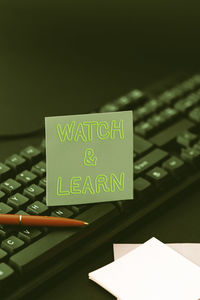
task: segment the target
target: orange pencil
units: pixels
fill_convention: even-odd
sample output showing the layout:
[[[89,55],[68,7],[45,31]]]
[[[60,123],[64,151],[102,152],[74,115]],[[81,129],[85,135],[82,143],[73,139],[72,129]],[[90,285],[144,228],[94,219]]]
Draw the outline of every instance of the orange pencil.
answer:
[[[80,220],[72,219],[61,217],[41,216],[26,215],[8,214],[0,214],[0,224],[15,225],[37,226],[67,227],[68,225],[69,227],[76,226],[81,226],[88,225],[88,223]]]

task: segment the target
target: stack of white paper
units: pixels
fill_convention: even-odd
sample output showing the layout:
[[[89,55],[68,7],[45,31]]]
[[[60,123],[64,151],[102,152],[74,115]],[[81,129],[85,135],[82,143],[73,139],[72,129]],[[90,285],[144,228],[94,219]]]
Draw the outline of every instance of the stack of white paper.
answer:
[[[198,300],[200,297],[200,267],[189,260],[191,252],[187,258],[183,256],[168,246],[154,238],[153,238],[133,250],[129,249],[132,250],[115,261],[89,274],[89,278],[99,284],[115,296],[122,300]],[[181,254],[180,246],[178,250]],[[120,256],[119,252],[116,257]],[[193,247],[197,250],[197,247]]]

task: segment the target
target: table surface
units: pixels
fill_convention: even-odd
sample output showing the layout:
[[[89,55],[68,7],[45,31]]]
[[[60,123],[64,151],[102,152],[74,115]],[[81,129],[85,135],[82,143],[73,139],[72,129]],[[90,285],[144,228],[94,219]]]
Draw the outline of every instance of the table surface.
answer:
[[[184,2],[174,1],[143,0],[137,1],[116,1],[112,0],[98,3],[89,0],[81,1],[47,1],[42,0],[29,3],[23,0],[17,2],[2,0],[0,4],[0,34],[2,42],[0,49],[0,96],[1,100],[0,137],[0,161],[30,144],[37,145],[41,142],[41,135],[30,136],[16,139],[1,139],[2,134],[16,133],[39,128],[44,126],[43,118],[48,115],[80,113],[84,113],[120,96],[134,88],[142,88],[177,71],[187,71],[200,70],[199,61],[200,44],[199,31],[200,26],[199,9],[195,1]],[[142,224],[137,230],[133,228],[119,235],[115,241],[119,243],[141,243],[154,236],[164,242],[200,242],[199,225],[200,191],[195,191],[154,218]],[[108,243],[74,268],[66,272],[56,279],[52,285],[34,292],[29,299],[47,300],[54,299],[86,300],[91,299],[114,299],[111,295],[88,279],[88,273],[112,261],[113,259],[112,243]]]
[[[186,196],[179,204],[173,206],[169,209],[146,223],[136,230],[132,229],[125,233],[115,240],[116,243],[142,243],[144,242],[153,236],[166,243],[191,242],[200,242],[200,220],[199,216],[200,202],[200,191],[198,190],[191,195],[191,197]],[[72,300],[81,299],[109,300],[115,298],[93,282],[88,279],[88,273],[104,265],[113,261],[113,256],[112,243],[108,243],[104,247],[94,254],[93,254],[78,267],[70,273],[67,271],[63,274],[61,278],[56,281],[55,286],[50,289],[50,291],[44,290],[37,298],[38,300],[57,299],[63,299],[63,295]]]

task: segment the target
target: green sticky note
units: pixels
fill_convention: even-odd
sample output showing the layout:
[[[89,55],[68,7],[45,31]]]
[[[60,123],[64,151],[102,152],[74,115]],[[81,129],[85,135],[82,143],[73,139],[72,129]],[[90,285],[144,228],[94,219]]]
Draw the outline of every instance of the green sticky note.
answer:
[[[47,205],[51,206],[58,205],[70,205],[111,201],[133,199],[133,118],[132,111],[91,114],[49,117],[45,118],[46,141],[47,177]]]

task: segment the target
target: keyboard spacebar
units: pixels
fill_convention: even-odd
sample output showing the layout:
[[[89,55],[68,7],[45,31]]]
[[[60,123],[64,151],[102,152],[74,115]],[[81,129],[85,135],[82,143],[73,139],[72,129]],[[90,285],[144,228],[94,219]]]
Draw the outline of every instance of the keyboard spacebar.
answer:
[[[62,228],[56,229],[32,244],[21,250],[21,251],[10,257],[9,263],[21,273],[31,270],[41,265],[41,264],[57,254],[70,245],[71,246],[76,242],[84,238],[97,228],[106,223],[106,222],[119,214],[119,212],[113,204],[109,203],[103,203],[94,206],[77,216],[75,217],[91,224],[85,228]]]

